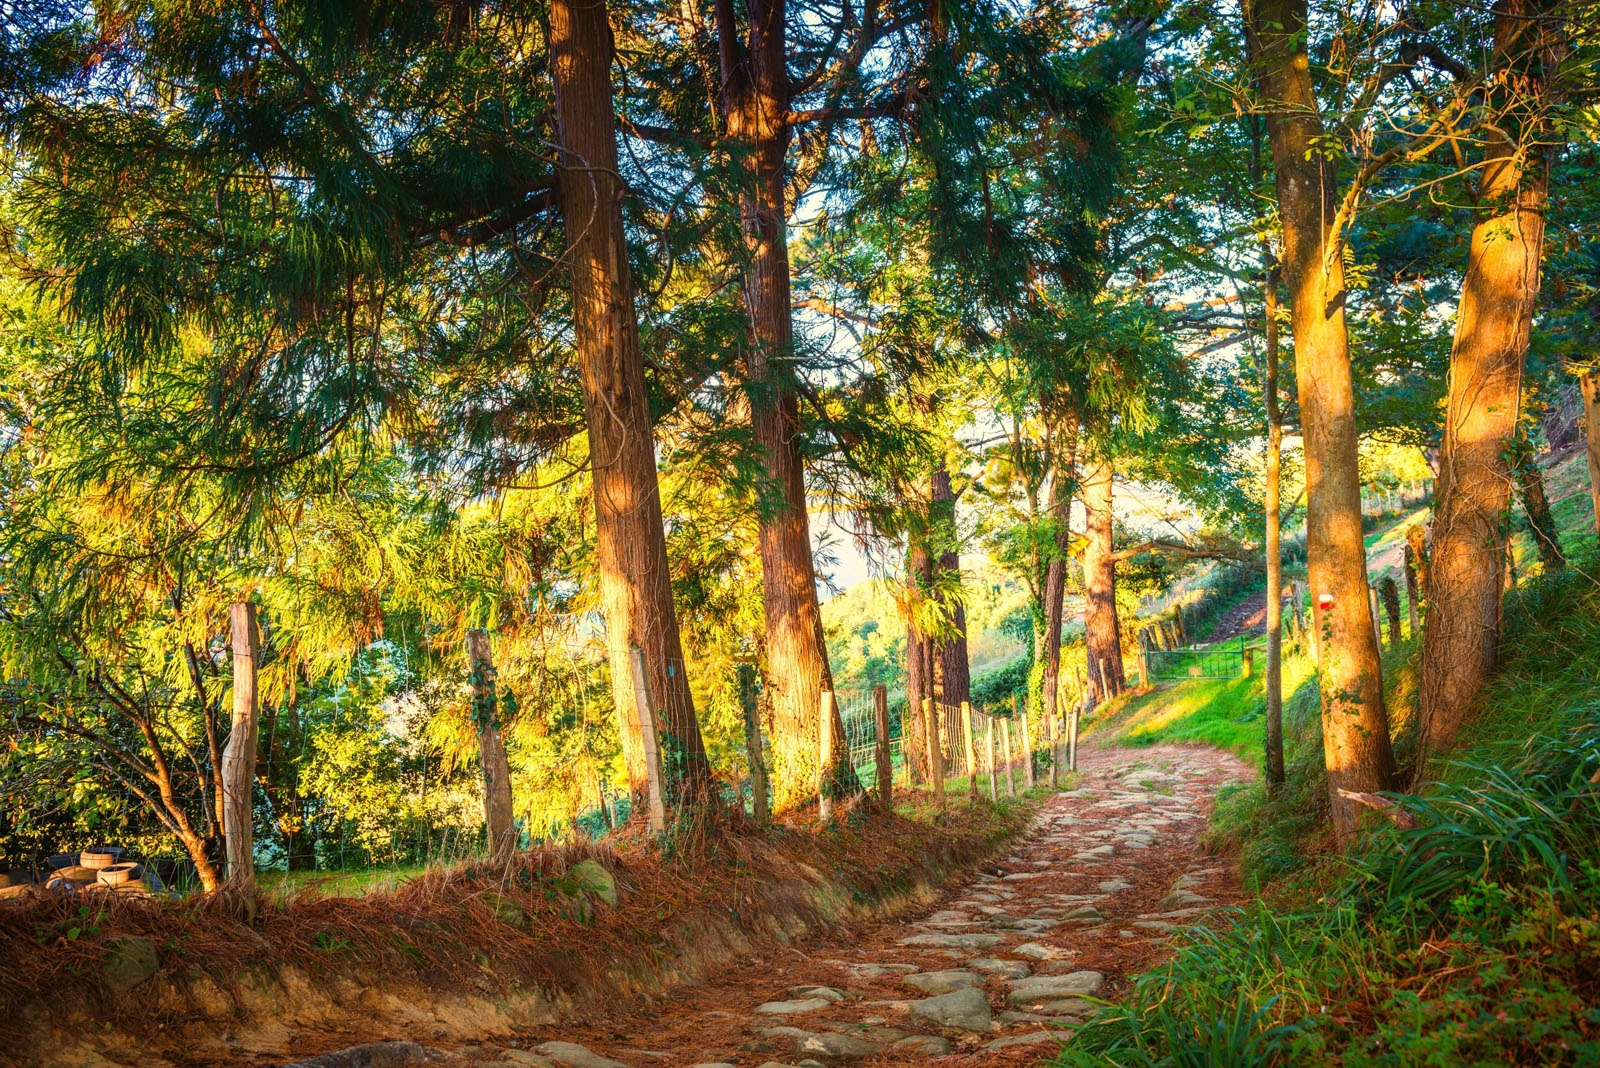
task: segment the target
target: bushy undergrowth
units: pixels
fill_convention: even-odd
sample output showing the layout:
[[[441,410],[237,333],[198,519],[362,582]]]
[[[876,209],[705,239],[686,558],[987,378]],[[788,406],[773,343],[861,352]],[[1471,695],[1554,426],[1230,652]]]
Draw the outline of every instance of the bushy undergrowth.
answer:
[[[1589,559],[1519,592],[1507,605],[1507,659],[1456,753],[1425,769],[1418,792],[1397,799],[1416,827],[1376,826],[1345,855],[1308,864],[1325,824],[1314,689],[1286,702],[1287,729],[1296,740],[1290,790],[1276,801],[1249,787],[1222,806],[1212,835],[1236,841],[1248,876],[1267,887],[1266,898],[1190,932],[1169,964],[1137,981],[1130,995],[1079,1031],[1058,1062],[1064,1065],[1231,1065],[1335,1063],[1348,1066],[1600,1064],[1600,690],[1600,592]],[[1391,701],[1404,743],[1411,707],[1408,672],[1401,670]]]

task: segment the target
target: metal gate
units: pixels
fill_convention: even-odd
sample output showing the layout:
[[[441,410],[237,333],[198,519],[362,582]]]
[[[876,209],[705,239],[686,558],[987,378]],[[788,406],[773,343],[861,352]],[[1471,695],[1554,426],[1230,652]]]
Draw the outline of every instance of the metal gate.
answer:
[[[1245,638],[1241,635],[1236,646],[1195,648],[1168,650],[1150,649],[1147,654],[1149,670],[1152,678],[1167,679],[1198,678],[1235,678],[1244,675]]]

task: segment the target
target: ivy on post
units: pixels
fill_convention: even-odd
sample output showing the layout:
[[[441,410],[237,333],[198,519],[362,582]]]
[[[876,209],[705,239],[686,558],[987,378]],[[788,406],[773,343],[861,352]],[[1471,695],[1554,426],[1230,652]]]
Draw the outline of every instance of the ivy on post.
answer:
[[[985,715],[987,759],[987,766],[989,782],[989,793],[991,802],[998,801],[998,790],[996,776],[996,759],[994,729],[994,722],[991,716]]]
[[[763,754],[754,666],[741,663],[738,667],[738,678],[740,701],[743,714],[748,765],[750,770],[752,789],[752,817],[760,824],[769,820],[769,810],[767,776]]]
[[[978,796],[977,775],[977,766],[973,726],[973,715],[970,702],[964,701],[960,705],[963,726],[965,763],[969,780],[969,795],[972,800],[976,800]]]
[[[650,830],[658,834],[664,832],[666,822],[662,756],[656,726],[643,651],[635,646],[630,652],[630,664],[635,688],[636,710],[640,726],[647,774],[647,811]]]
[[[892,764],[889,737],[889,723],[886,686],[880,684],[874,687],[873,696],[876,735],[875,758],[878,790],[881,801],[886,807],[892,805]]]
[[[516,845],[516,833],[513,821],[509,762],[500,733],[500,722],[490,638],[486,630],[475,628],[467,632],[466,649],[471,690],[471,715],[478,737],[484,788],[484,808],[488,847],[492,857],[502,860],[509,857]]]
[[[1006,775],[1006,787],[1008,797],[1016,797],[1016,792],[1013,771],[1013,752],[1011,734],[1011,721],[1008,717],[1002,723],[1003,750]]]
[[[230,609],[233,689],[233,718],[222,761],[223,818],[229,881],[248,890],[254,887],[252,790],[255,778],[257,739],[257,653],[259,634],[255,605],[242,600],[233,602]]]
[[[819,817],[823,820],[830,820],[832,813],[832,800],[833,736],[832,725],[835,713],[834,693],[825,689],[821,694],[818,739],[818,779]]]

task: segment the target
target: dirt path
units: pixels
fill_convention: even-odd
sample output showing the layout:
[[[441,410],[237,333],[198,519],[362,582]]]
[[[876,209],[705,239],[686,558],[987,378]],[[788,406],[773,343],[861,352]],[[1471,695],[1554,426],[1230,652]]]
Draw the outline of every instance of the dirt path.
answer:
[[[1129,975],[1158,959],[1173,928],[1239,896],[1232,866],[1198,852],[1197,838],[1219,787],[1251,774],[1237,758],[1210,749],[1168,747],[1087,752],[1077,788],[1043,804],[1031,835],[999,863],[950,888],[944,900],[921,916],[823,936],[776,956],[746,960],[712,983],[681,988],[655,1005],[621,1007],[605,1019],[571,1022],[479,1046],[433,1051],[430,1063],[475,1068],[643,1068],[831,1066],[849,1062],[872,1066],[921,1064],[943,1056],[963,1066],[1032,1064],[1047,1058],[1072,1024],[1093,1009],[1083,996],[1115,997]]]

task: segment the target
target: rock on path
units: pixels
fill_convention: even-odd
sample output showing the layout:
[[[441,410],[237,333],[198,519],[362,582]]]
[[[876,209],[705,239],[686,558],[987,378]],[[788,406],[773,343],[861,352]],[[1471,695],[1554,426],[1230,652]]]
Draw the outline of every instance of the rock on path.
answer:
[[[474,1068],[811,1068],[898,1063],[956,1054],[964,1067],[1044,1062],[1094,1008],[1093,998],[1114,997],[1128,973],[1148,967],[1162,952],[1173,930],[1238,895],[1234,875],[1224,862],[1199,855],[1197,837],[1219,786],[1250,775],[1241,761],[1212,749],[1155,748],[1087,751],[1076,786],[1041,805],[1032,834],[921,916],[904,923],[885,923],[845,938],[828,934],[771,958],[744,961],[705,985],[680,988],[655,1005],[620,1007],[603,1020],[576,1022],[467,1048],[434,1050],[429,1063]]]

